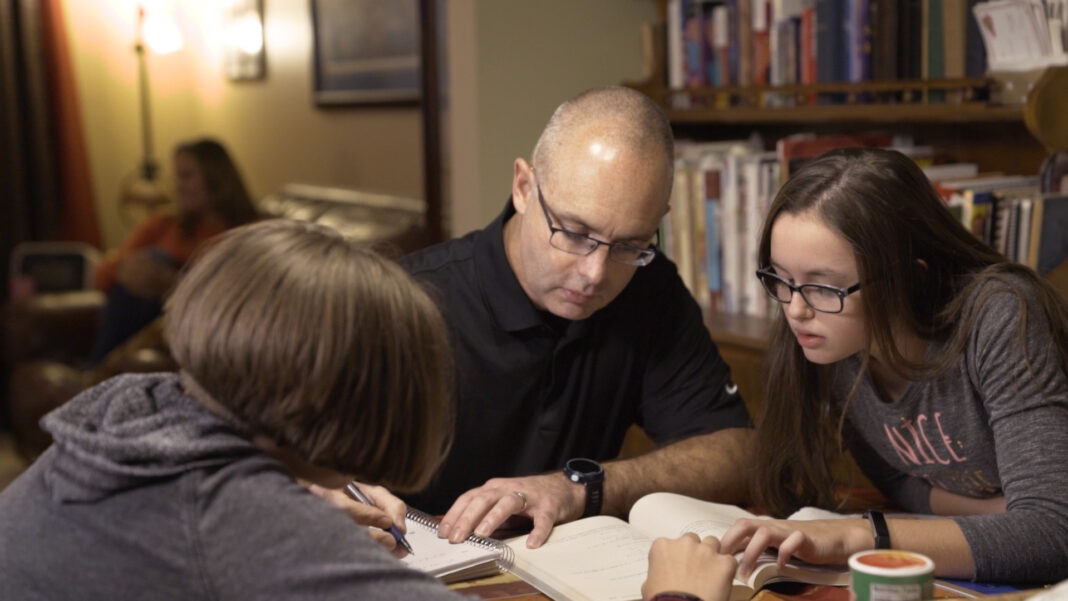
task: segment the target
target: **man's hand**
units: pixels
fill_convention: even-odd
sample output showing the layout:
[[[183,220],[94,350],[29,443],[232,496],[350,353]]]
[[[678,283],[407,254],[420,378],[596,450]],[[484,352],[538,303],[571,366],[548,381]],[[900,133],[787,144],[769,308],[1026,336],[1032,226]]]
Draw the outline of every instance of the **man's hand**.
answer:
[[[548,536],[554,524],[573,520],[582,516],[585,500],[585,487],[571,482],[561,473],[552,473],[535,476],[512,478],[496,478],[488,480],[483,486],[468,491],[459,497],[443,518],[439,527],[439,536],[455,543],[463,541],[472,532],[479,536],[489,536],[512,515],[527,516],[533,520],[533,528],[527,538],[527,547],[538,548]]]
[[[389,529],[394,524],[402,532],[406,532],[405,519],[407,508],[406,504],[383,487],[358,483],[360,490],[375,503],[375,506],[364,504],[352,499],[341,489],[326,488],[309,482],[302,482],[311,492],[345,511],[358,524],[369,527],[369,532],[374,540],[386,548],[396,557],[404,557],[407,553],[396,542]]]
[[[682,592],[694,595],[705,601],[724,601],[728,599],[737,564],[733,556],[719,554],[720,543],[716,538],[710,536],[701,541],[694,533],[688,533],[677,539],[658,538],[654,541],[649,554],[649,572],[642,588],[643,599],[649,599],[659,593],[672,592]]]

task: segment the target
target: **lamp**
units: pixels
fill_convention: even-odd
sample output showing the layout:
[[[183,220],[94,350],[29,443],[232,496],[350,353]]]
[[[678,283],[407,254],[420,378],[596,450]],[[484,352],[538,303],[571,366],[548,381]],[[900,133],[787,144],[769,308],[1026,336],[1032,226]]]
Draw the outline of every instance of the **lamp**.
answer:
[[[165,54],[179,50],[184,44],[181,34],[171,20],[161,12],[146,13],[145,5],[138,3],[137,33],[134,49],[138,63],[138,79],[142,141],[142,158],[139,168],[124,179],[119,201],[121,214],[128,223],[136,221],[130,214],[135,208],[149,213],[170,201],[158,178],[159,166],[154,156],[150,101],[150,89],[146,53],[147,48],[159,54]]]
[[[265,77],[266,64],[264,48],[264,33],[262,0],[229,0],[228,4],[224,5],[224,71],[230,80],[254,80]]]

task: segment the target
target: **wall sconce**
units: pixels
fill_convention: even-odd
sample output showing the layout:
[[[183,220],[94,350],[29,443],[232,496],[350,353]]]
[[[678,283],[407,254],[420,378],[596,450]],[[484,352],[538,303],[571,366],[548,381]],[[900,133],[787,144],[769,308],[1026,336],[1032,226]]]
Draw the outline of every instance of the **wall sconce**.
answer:
[[[139,2],[136,36],[134,51],[137,57],[142,141],[142,158],[138,169],[124,178],[119,198],[120,213],[129,224],[137,220],[131,214],[134,209],[150,213],[170,201],[158,178],[159,165],[154,156],[149,83],[146,48],[158,54],[167,54],[181,49],[184,44],[182,35],[167,14]]]
[[[262,0],[230,0],[224,9],[224,70],[227,77],[232,80],[253,80],[263,78],[266,70],[265,63],[263,12]]]

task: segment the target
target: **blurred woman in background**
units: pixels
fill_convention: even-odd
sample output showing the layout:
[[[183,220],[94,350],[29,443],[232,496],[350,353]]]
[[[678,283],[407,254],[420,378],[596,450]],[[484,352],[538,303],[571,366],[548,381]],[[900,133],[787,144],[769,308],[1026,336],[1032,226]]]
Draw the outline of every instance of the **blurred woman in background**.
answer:
[[[173,155],[178,207],[177,212],[151,215],[138,224],[118,248],[100,264],[94,275],[95,285],[107,294],[107,303],[90,359],[91,366],[99,363],[109,352],[161,315],[163,297],[174,285],[180,268],[203,242],[230,228],[256,220],[256,210],[238,169],[224,146],[213,139],[203,138],[178,145]]]

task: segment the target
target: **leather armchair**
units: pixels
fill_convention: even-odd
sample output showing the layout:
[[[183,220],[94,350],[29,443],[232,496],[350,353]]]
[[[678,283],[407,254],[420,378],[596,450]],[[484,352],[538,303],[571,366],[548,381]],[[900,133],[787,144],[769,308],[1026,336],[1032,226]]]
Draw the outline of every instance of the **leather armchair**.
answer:
[[[117,373],[173,370],[175,366],[163,340],[160,321],[154,322],[107,356],[101,364],[92,369],[86,369],[86,362],[95,337],[100,314],[105,304],[105,294],[92,289],[70,292],[41,294],[11,303],[4,310],[4,353],[9,371],[8,384],[8,413],[17,451],[28,460],[32,460],[51,443],[51,438],[37,426],[40,418],[85,388]]]

